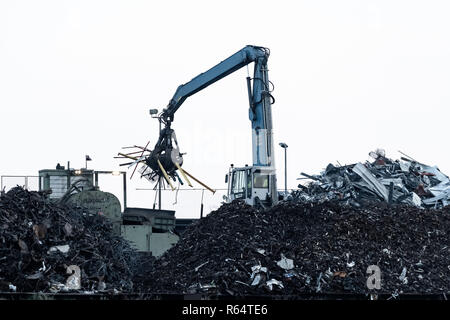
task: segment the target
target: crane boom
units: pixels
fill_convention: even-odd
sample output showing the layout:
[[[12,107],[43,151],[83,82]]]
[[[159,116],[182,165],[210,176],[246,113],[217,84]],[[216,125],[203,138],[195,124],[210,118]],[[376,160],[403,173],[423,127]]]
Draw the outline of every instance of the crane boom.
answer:
[[[248,77],[249,97],[249,116],[252,126],[253,165],[264,166],[273,166],[273,147],[272,128],[271,105],[270,84],[267,71],[267,61],[270,53],[268,49],[263,47],[248,45],[225,60],[186,83],[179,86],[166,108],[162,112],[161,117],[164,122],[169,125],[173,121],[175,113],[187,98],[241,68],[253,62],[255,62],[253,82],[253,91],[251,87],[250,79]]]

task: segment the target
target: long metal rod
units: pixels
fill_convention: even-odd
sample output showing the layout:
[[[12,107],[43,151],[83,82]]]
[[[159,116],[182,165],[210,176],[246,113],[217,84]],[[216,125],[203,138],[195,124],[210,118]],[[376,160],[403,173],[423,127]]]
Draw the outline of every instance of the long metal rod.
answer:
[[[141,158],[143,155],[145,151],[145,150],[150,142],[151,141],[148,141],[144,149],[143,148],[141,155],[137,158]],[[131,175],[130,179],[132,178],[137,168],[137,163]]]
[[[158,180],[158,207],[160,211],[161,209],[161,195],[162,193],[161,186],[162,180],[161,182],[161,177],[159,177]]]
[[[285,197],[287,194],[287,148],[283,148],[285,149]]]
[[[166,171],[159,160],[158,158],[157,160],[158,164],[162,172],[165,179],[168,183],[170,186],[172,190],[176,190],[175,189],[170,181]]]
[[[204,218],[203,217],[203,211],[204,207],[203,200],[204,192],[204,188],[202,191],[201,202],[200,215],[200,219]]]
[[[123,176],[123,196],[124,208],[124,212],[127,207],[127,187],[126,176],[126,172],[122,172]]]
[[[98,187],[98,174],[99,174],[98,172],[94,172],[94,186],[97,187]]]
[[[40,176],[28,175],[3,175],[0,177],[23,177],[23,178],[27,177],[31,177],[31,178],[35,177],[39,177]]]
[[[161,184],[162,184],[161,178],[159,175],[158,180],[158,193],[159,191],[158,200],[158,206],[159,210],[161,210],[162,192]],[[158,118],[159,124],[159,135],[161,135],[161,131],[162,127],[161,118]]]
[[[130,156],[122,153],[118,153],[118,155],[120,155],[124,157],[124,158],[128,158],[133,160],[137,160],[138,158],[139,157]]]
[[[206,188],[180,188],[177,190],[184,191],[199,191],[206,190]],[[155,191],[155,188],[135,188],[135,190],[140,191]],[[214,191],[225,191],[228,189],[222,188],[224,189],[220,188],[222,189],[217,189]],[[171,191],[169,190],[162,190],[165,191]],[[280,191],[282,191],[281,189]]]
[[[184,178],[187,182],[190,187],[193,187],[190,181],[185,174],[184,170],[183,170],[179,164],[175,162],[176,167],[178,168]]]
[[[212,189],[194,177],[185,170],[184,171],[186,174],[187,175],[195,181],[210,191],[214,194],[215,192],[216,191]]]
[[[138,153],[142,153],[142,152],[140,149],[139,151],[131,152],[132,153],[127,153],[127,155],[137,154]]]
[[[177,190],[182,191],[199,191],[206,190],[206,188],[180,188]],[[135,190],[140,191],[155,191],[155,188],[135,188]],[[223,188],[217,188],[219,189],[215,189],[215,191],[226,191],[229,189]],[[277,191],[282,192],[285,190],[283,189],[277,189]],[[169,190],[162,190],[165,191],[171,191]],[[289,189],[292,190],[294,189]]]

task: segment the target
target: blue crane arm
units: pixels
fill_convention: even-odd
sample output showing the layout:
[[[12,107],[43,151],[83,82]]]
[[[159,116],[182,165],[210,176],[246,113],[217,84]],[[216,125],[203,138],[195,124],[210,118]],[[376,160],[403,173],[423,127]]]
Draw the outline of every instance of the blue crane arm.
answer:
[[[251,83],[251,79],[247,77],[248,92],[250,108],[249,109],[249,116],[252,126],[253,166],[263,166],[274,167],[273,152],[272,122],[271,109],[272,97],[270,93],[268,76],[267,63],[269,55],[269,49],[262,47],[248,45],[239,51],[210,69],[194,78],[190,81],[178,87],[174,95],[167,106],[160,115],[160,119],[165,123],[167,130],[161,133],[157,146],[164,145],[163,141],[169,141],[170,133],[170,125],[174,118],[175,113],[187,98],[237,70],[254,61],[253,89]],[[160,152],[161,147],[157,147],[155,153]]]
[[[173,121],[174,114],[188,97],[196,93],[228,75],[249,64],[258,60],[261,60],[261,64],[265,64],[269,54],[268,49],[262,47],[252,46],[249,45],[244,48],[205,72],[199,75],[188,82],[179,86],[169,103],[162,113],[162,117],[166,123],[168,120],[169,122]]]

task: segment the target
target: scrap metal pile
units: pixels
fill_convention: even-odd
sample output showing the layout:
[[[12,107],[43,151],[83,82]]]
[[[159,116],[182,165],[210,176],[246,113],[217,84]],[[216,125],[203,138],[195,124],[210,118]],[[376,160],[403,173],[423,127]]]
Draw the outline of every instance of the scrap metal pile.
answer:
[[[375,292],[395,295],[403,293],[430,294],[450,293],[450,206],[443,209],[420,209],[413,206],[401,205],[393,206],[383,203],[360,209],[329,202],[320,204],[306,204],[292,201],[282,203],[266,211],[259,211],[241,202],[226,204],[199,221],[188,229],[179,243],[158,260],[144,283],[150,292],[169,293],[202,293],[238,296],[245,295],[282,295],[340,293],[367,294],[368,267],[375,265],[381,269],[381,289]]]
[[[374,162],[359,163],[342,166],[336,166],[329,164],[321,175],[310,175],[302,173],[306,178],[314,180],[307,185],[299,185],[300,190],[293,192],[292,198],[303,203],[319,203],[329,201],[337,201],[341,203],[358,207],[364,206],[371,202],[405,203],[419,207],[440,208],[450,204],[450,179],[436,167],[423,164],[411,158],[402,157],[401,160],[392,160],[386,157],[384,150],[379,149],[368,154],[374,158]]]
[[[133,290],[133,276],[136,266],[140,264],[138,255],[124,239],[113,234],[111,225],[104,216],[87,214],[82,208],[54,203],[47,198],[45,192],[31,192],[19,187],[15,187],[6,193],[2,192],[0,199],[0,292],[89,292],[99,292],[114,293]]]

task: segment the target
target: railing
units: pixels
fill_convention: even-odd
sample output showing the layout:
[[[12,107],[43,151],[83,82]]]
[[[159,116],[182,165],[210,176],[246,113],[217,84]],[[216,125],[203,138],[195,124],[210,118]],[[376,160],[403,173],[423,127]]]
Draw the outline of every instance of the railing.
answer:
[[[224,201],[223,196],[227,196],[227,188],[219,189],[214,189],[217,191],[213,194],[205,188],[181,188],[173,191],[170,189],[162,189],[161,206],[162,209],[171,210],[175,210],[177,218],[200,218],[201,216],[205,216],[212,211],[218,209]],[[153,188],[137,188],[134,190],[150,192],[150,196],[148,198],[152,203],[155,209],[158,209],[158,190],[154,190]],[[279,192],[284,193],[284,188],[282,189],[278,189]],[[293,189],[288,189],[289,193]]]
[[[7,191],[12,188],[18,185],[23,187],[28,190],[32,190],[36,191],[39,190],[40,180],[41,180],[39,176],[25,175],[4,175],[0,176],[0,190],[3,190]]]
[[[214,194],[205,188],[180,188],[173,191],[170,189],[161,189],[162,193],[161,200],[161,208],[168,210],[175,210],[177,218],[200,218],[201,216],[205,216],[212,211],[218,209],[224,200],[223,198],[227,193],[227,189],[214,189],[217,191]],[[152,201],[153,208],[157,210],[159,206],[158,201],[158,190],[154,190],[153,188],[136,188],[137,191],[145,191],[150,193],[148,199]]]
[[[204,188],[181,188],[174,191],[167,189],[162,189],[161,208],[167,210],[175,210],[177,218],[199,218],[206,215],[220,207],[224,201],[223,196],[227,195],[227,188],[220,188],[213,194],[208,190]],[[39,176],[23,175],[1,175],[1,189],[6,191],[18,185],[30,190],[39,190],[40,180]],[[151,188],[137,188],[134,190],[150,192],[142,201],[142,197],[138,197],[136,207],[152,207],[158,210],[158,191]],[[122,190],[119,189],[115,190],[106,190],[115,194]],[[278,192],[284,192],[284,189],[279,189]],[[121,199],[118,194],[116,196]]]

